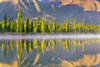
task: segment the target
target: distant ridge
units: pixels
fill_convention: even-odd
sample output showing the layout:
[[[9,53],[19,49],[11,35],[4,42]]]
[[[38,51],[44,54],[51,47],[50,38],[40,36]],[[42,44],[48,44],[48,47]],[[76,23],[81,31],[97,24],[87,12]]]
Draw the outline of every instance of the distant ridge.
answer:
[[[60,7],[66,5],[73,5],[74,4],[79,6],[80,7],[84,8],[84,11],[100,11],[100,1],[98,0],[47,0],[50,2],[62,2],[62,4],[58,6]]]

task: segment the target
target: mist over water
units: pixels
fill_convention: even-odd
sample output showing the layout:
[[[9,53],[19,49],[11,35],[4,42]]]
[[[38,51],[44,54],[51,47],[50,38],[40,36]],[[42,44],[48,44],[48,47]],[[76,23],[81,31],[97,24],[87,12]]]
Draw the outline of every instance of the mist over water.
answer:
[[[77,39],[75,38],[80,39],[85,39],[96,38],[100,38],[100,34],[38,34],[26,35],[28,34],[24,35],[20,35],[12,34],[13,35],[7,34],[2,35],[4,34],[0,34],[0,40],[3,40],[1,39],[5,40],[9,40],[14,39],[12,40],[16,39],[14,40],[19,39]]]

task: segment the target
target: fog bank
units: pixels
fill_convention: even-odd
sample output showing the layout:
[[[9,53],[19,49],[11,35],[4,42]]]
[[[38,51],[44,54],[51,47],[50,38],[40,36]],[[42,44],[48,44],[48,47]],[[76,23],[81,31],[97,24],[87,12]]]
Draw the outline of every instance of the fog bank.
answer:
[[[10,40],[23,39],[87,39],[96,38],[100,38],[100,34],[53,34],[55,35],[51,34],[47,34],[43,35],[39,34],[34,35],[36,34],[30,35],[16,35],[4,34],[0,34],[0,40]]]

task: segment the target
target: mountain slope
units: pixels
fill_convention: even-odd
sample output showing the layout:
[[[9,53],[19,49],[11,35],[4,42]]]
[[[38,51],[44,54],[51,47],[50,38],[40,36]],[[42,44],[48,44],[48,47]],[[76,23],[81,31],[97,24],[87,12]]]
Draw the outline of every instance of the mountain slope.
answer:
[[[5,2],[10,2],[14,5],[18,4],[18,0],[0,0],[0,3]]]
[[[14,4],[12,0],[10,2],[9,0],[3,1],[0,0],[1,4],[0,2],[0,16],[1,18],[0,19],[3,19],[4,14],[7,13],[7,16],[11,17],[13,19],[17,18],[17,13],[20,5],[22,8],[23,12],[23,16],[24,18],[28,16],[32,18],[33,17],[38,16],[36,15],[41,15],[42,17],[43,13],[44,10],[46,10],[46,12],[47,12],[49,11],[45,9],[47,9],[49,7],[52,12],[52,6],[50,5],[45,4],[40,2],[38,2],[35,0],[18,0],[18,3],[16,4]],[[16,1],[17,3],[17,0],[14,0],[14,3]],[[44,7],[45,5],[45,8]],[[42,10],[42,11],[41,12],[41,10]]]
[[[74,4],[79,6],[80,7],[84,8],[84,11],[100,11],[100,1],[98,0],[47,0],[50,2],[61,2],[62,4],[57,7],[61,7],[67,5],[73,5]]]
[[[96,24],[100,24],[99,21],[100,23],[100,19],[99,19],[100,17],[99,6],[98,6],[100,2],[96,0],[92,1],[86,0],[82,1],[84,0],[81,1],[81,0],[76,1],[78,0],[58,0],[60,1],[56,0],[54,1],[44,0],[40,1],[42,0],[37,1],[39,0],[0,0],[0,20],[3,20],[4,14],[7,13],[7,16],[11,18],[11,20],[15,20],[17,17],[17,15],[19,7],[20,5],[22,8],[23,18],[25,19],[28,15],[30,18],[34,18],[38,15],[40,15],[40,17],[44,17],[49,19],[54,18],[56,18],[57,22],[63,22],[63,20],[65,20],[70,19],[68,20],[73,21],[74,18],[76,18],[79,23],[82,19],[85,19],[85,23],[91,22],[92,21],[98,23]],[[94,4],[95,2],[96,4],[96,5]]]

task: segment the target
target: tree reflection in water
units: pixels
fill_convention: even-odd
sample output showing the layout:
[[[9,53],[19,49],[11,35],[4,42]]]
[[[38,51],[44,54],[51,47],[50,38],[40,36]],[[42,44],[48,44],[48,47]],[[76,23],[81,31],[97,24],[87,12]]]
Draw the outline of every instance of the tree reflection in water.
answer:
[[[5,59],[9,53],[9,49],[11,48],[13,52],[15,46],[17,50],[17,58],[19,61],[19,65],[23,64],[22,63],[23,52],[25,49],[26,54],[28,55],[28,54],[33,52],[34,50],[32,49],[37,49],[37,57],[40,57],[40,49],[42,52],[42,54],[45,54],[45,50],[46,52],[48,48],[49,49],[54,52],[55,52],[56,48],[57,45],[62,46],[63,46],[63,50],[65,51],[66,49],[66,52],[69,52],[69,47],[74,47],[74,52],[75,54],[77,49],[75,48],[78,47],[82,49],[80,50],[84,52],[85,48],[85,45],[91,46],[91,49],[94,44],[95,46],[95,44],[100,42],[100,39],[85,39],[79,40],[73,39],[59,40],[47,40],[41,39],[43,40],[38,40],[32,39],[34,40],[7,40],[9,41],[4,40],[0,41],[0,47],[3,52],[4,50],[4,53]],[[38,60],[39,59],[35,59],[33,65],[35,65]],[[62,61],[61,58],[60,60]]]

